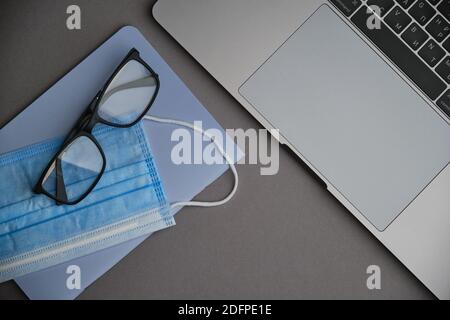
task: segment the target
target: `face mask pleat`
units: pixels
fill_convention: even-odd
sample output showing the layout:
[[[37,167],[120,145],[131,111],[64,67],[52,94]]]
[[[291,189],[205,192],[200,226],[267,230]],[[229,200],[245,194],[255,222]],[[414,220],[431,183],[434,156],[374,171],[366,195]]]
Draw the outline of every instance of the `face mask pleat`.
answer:
[[[21,199],[18,201],[0,207],[0,230],[1,228],[1,224],[8,222],[18,217],[22,217],[23,215],[19,213],[28,212],[24,215],[30,215],[41,212],[39,211],[43,209],[52,208],[58,209],[53,200],[43,195],[35,195],[29,187],[28,190],[23,197],[28,197],[25,199]],[[108,166],[102,178],[95,189],[92,193],[92,197],[99,190],[106,188],[111,185],[145,174],[149,173],[145,160],[138,160],[138,162],[125,165],[122,162],[123,167],[116,167],[112,169]],[[33,185],[32,179],[27,185]],[[20,179],[25,179],[25,177],[17,177]],[[130,172],[133,172],[133,176],[130,176]]]
[[[148,192],[152,187],[148,178],[144,176],[143,177],[127,181],[97,192],[97,196],[101,198],[101,201],[86,200],[75,206],[65,206],[57,213],[51,208],[41,210],[39,216],[34,215],[27,219],[19,219],[12,223],[6,225],[6,230],[0,229],[0,243],[6,235],[12,237],[15,241],[14,251],[9,252],[8,248],[0,247],[0,256],[7,258],[18,253],[33,250],[40,246],[45,245],[74,236],[81,230],[84,232],[90,231],[101,225],[112,223],[128,217],[133,214],[143,211],[147,208],[159,207],[159,199],[155,196],[149,199]],[[131,191],[124,193],[121,191],[126,188]],[[103,206],[105,202],[109,202],[107,206]],[[137,202],[136,199],[143,199]]]
[[[0,200],[0,223],[12,219],[17,216],[16,212],[21,212],[25,209],[30,212],[36,211],[56,204],[45,196],[36,196],[32,191],[32,187],[39,178],[40,174],[36,167],[44,168],[61,144],[61,139],[57,138],[52,141],[44,143],[45,149],[38,145],[36,149],[42,151],[38,157],[34,156],[32,161],[21,161],[13,167],[8,168],[8,170],[0,170],[5,179],[13,181],[20,181],[21,185],[18,187],[22,190],[19,194],[10,188],[15,184],[4,184],[0,185],[0,192],[4,195]],[[144,170],[146,160],[142,151],[142,147],[139,137],[136,133],[140,131],[138,125],[128,130],[113,128],[106,126],[100,126],[93,131],[96,137],[104,150],[107,160],[107,164],[104,175],[96,187],[100,188],[129,178],[128,172],[136,170]],[[118,157],[114,156],[115,148],[128,144],[127,152]],[[15,152],[15,155],[8,155],[9,159],[14,156],[19,157],[21,153]],[[36,152],[27,151],[27,154],[32,154],[36,155]],[[7,211],[9,216],[4,216]],[[109,158],[108,153],[112,153]],[[24,185],[29,186],[24,189]],[[137,166],[133,169],[131,166]]]
[[[43,210],[50,210],[56,217],[59,211],[66,206],[55,206],[53,201],[47,197],[40,195],[34,195],[33,197],[24,201],[11,205],[7,210],[11,212],[17,212],[17,214],[11,215],[5,220],[0,220],[0,236],[5,224],[17,223],[14,221],[20,219],[25,220],[24,225],[32,223],[35,219],[39,219],[43,212]],[[86,198],[86,202],[101,198],[104,193],[116,186],[121,186],[121,183],[124,183],[148,176],[147,168],[140,162],[132,168],[128,167],[113,170],[107,173],[106,174],[104,184],[99,184],[90,195]],[[132,176],[129,175],[130,168],[135,174]],[[153,185],[151,179],[147,179],[149,180],[148,184]],[[81,204],[69,207],[76,208]],[[19,215],[19,213],[26,211],[27,213]],[[37,214],[40,217],[32,217]],[[127,187],[127,185],[121,187]]]
[[[0,184],[0,194],[2,195],[0,198],[0,222],[6,218],[1,215],[5,213],[1,210],[12,204],[29,199],[34,196],[32,188],[24,188],[24,186],[33,186],[39,178],[41,172],[37,171],[35,167],[44,168],[51,159],[60,144],[59,140],[52,148],[47,149],[38,156],[32,157],[33,161],[27,161],[26,158],[10,163],[0,168],[0,173],[2,181]]]

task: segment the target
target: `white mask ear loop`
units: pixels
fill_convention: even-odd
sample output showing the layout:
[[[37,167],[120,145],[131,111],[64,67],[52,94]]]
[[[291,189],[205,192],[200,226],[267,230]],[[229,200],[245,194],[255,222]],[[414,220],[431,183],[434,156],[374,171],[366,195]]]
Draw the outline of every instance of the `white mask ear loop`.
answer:
[[[191,123],[183,121],[171,119],[162,118],[146,115],[143,119],[160,123],[176,125],[186,127],[191,129],[205,136],[211,140],[215,145],[218,150],[229,165],[235,179],[234,187],[227,197],[222,200],[210,202],[196,201],[178,202],[171,204],[170,208],[172,209],[178,207],[188,206],[207,207],[211,207],[220,206],[228,202],[232,199],[236,192],[238,187],[239,179],[237,171],[234,162],[218,143],[214,138],[201,128],[197,127]]]

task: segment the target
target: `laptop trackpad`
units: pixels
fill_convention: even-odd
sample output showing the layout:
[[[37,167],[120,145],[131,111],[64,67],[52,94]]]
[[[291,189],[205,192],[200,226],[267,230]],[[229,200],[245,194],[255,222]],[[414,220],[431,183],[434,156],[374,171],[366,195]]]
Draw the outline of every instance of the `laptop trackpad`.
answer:
[[[279,128],[283,135],[338,190],[380,231],[384,230],[439,173],[447,166],[450,160],[450,126],[404,81],[327,6],[323,5],[289,39],[241,88],[240,92],[274,127]]]

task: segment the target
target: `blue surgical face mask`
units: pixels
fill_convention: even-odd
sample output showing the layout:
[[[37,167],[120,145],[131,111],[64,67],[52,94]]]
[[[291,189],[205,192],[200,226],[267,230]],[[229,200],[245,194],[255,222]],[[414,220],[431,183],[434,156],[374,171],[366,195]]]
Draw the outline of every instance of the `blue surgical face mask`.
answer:
[[[35,195],[32,190],[46,165],[58,150],[62,143],[62,139],[57,139],[37,144],[0,156],[0,282],[4,281],[88,254],[149,233],[174,225],[174,221],[169,211],[169,206],[147,141],[141,124],[127,129],[98,126],[93,133],[103,149],[108,163],[105,172],[95,189],[79,204],[72,206],[59,206],[51,199],[43,195]]]

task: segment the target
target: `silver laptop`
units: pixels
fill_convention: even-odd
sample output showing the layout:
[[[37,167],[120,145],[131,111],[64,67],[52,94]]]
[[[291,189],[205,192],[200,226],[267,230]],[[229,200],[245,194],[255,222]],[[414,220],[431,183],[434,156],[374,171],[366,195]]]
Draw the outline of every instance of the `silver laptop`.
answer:
[[[161,0],[156,3],[153,13],[158,22],[196,59],[267,129],[280,129],[280,142],[289,146],[326,184],[329,191],[439,298],[450,298],[450,36],[450,1],[446,0],[276,0]]]

